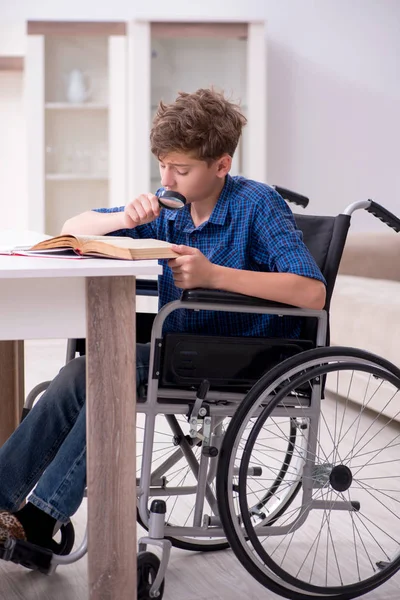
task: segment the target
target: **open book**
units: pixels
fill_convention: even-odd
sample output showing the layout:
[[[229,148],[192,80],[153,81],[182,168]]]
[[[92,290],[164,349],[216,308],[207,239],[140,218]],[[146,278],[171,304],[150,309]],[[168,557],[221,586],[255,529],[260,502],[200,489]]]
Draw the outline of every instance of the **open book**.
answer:
[[[71,254],[76,257],[93,257],[123,259],[128,260],[173,258],[178,256],[171,248],[171,244],[167,242],[154,239],[136,239],[128,237],[104,236],[92,236],[82,235],[78,236],[68,235],[62,235],[44,240],[29,248],[17,248],[11,253],[21,255],[47,255],[58,256]]]

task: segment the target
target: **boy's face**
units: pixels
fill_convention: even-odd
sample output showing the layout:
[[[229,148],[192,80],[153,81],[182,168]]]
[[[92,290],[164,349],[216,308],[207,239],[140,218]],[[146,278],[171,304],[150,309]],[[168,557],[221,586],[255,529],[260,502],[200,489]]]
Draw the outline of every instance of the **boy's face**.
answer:
[[[189,155],[177,152],[173,152],[159,159],[159,166],[162,186],[169,190],[176,191],[184,195],[189,203],[208,198],[221,189],[226,175],[229,171],[231,166],[231,157],[226,155],[214,161],[209,165],[207,162],[193,158]]]

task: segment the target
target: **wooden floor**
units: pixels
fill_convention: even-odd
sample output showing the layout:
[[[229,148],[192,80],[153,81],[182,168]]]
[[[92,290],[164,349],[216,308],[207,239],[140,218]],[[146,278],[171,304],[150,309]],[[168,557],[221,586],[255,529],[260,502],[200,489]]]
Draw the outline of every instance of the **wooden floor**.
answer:
[[[187,552],[173,549],[167,574],[164,600],[227,600],[232,598],[254,600],[279,598],[276,595],[262,587],[245,571],[231,551],[216,552],[203,554]],[[55,574],[48,577],[25,569],[11,563],[0,561],[0,600],[87,600],[87,564],[85,558],[72,565],[65,567],[59,567]],[[53,377],[63,364],[65,352],[65,343],[60,341],[50,342],[28,342],[26,349],[26,389],[30,390],[36,383]],[[364,596],[365,600],[400,600],[400,573],[380,588]],[[86,520],[86,506],[85,501],[73,519],[78,539],[83,536]],[[117,600],[131,600],[128,591],[126,597]]]

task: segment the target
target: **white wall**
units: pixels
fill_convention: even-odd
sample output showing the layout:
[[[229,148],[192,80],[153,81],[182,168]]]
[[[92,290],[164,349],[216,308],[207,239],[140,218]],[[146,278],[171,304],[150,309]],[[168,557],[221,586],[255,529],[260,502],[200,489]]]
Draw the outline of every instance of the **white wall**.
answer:
[[[162,0],[150,0],[135,6],[131,0],[115,0],[111,3],[99,3],[94,0],[60,0],[56,3],[49,0],[16,0],[12,2],[0,2],[0,55],[4,46],[13,47],[13,54],[24,49],[23,21],[27,19],[106,20],[123,20],[137,17],[178,19],[191,18],[206,20],[217,18],[248,19],[264,18],[268,20],[268,76],[269,96],[268,111],[269,181],[309,194],[312,200],[310,212],[333,215],[353,201],[372,198],[400,215],[400,178],[398,141],[400,137],[399,101],[400,97],[400,1],[391,0],[230,0],[228,12],[220,0]],[[360,214],[353,222],[354,229],[381,230],[383,225],[367,214]],[[0,109],[0,138],[4,127],[4,110]]]

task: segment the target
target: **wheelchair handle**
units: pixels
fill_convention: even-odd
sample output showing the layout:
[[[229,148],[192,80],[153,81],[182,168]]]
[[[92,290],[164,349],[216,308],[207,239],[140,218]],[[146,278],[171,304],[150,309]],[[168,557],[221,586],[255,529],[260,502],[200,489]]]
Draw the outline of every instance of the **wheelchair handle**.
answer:
[[[295,204],[305,208],[309,205],[309,198],[296,192],[290,190],[282,187],[273,185],[272,187],[287,201]]]
[[[400,232],[400,218],[392,213],[387,209],[374,201],[370,199],[366,201],[359,201],[352,204],[347,207],[343,213],[345,215],[351,216],[355,211],[360,209],[364,209],[369,212],[374,216],[382,221],[391,228],[398,233]]]
[[[400,232],[400,218],[397,217],[387,209],[379,204],[373,201],[374,200],[369,200],[370,205],[364,209],[370,213],[374,216],[379,219],[391,228],[398,233]]]

